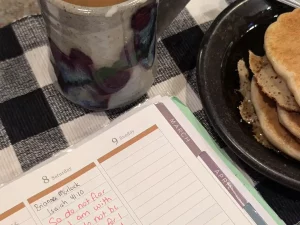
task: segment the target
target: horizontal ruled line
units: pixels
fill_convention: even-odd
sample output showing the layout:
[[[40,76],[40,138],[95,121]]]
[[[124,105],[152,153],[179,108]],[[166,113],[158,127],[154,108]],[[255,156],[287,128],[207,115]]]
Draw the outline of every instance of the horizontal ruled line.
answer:
[[[54,191],[60,188],[70,182],[82,175],[94,168],[96,167],[95,163],[92,163],[90,164],[72,175],[65,179],[50,187],[35,195],[28,199],[29,204],[31,204],[36,201],[40,199]]]
[[[178,183],[188,175],[187,173],[186,175],[182,177],[178,180],[170,184],[169,186],[165,187],[153,197],[153,198],[165,191],[171,187]],[[150,199],[149,200],[144,202],[140,205],[135,208],[135,210],[138,209],[149,202],[150,201],[152,200],[152,198]],[[187,184],[190,185],[192,184]],[[190,172],[189,174],[191,174]]]
[[[20,224],[24,224],[26,222],[30,220],[33,220],[31,217],[27,219],[20,223]]]
[[[214,204],[212,205],[204,211],[200,213],[200,214],[196,216],[186,223],[186,225],[188,225],[189,224],[200,216],[202,215],[209,210],[215,206],[217,204]]]
[[[99,175],[99,174],[95,176],[89,180],[79,186],[82,188],[86,186],[86,185],[92,182],[94,182],[94,180],[98,179],[101,175]],[[62,200],[66,198],[68,198],[68,196],[63,196],[64,197],[57,196],[57,200]],[[76,189],[73,190],[68,192],[68,195],[72,194],[72,193],[76,192]],[[46,205],[49,206],[49,207],[54,204],[56,204],[56,202],[52,202]],[[101,185],[105,183],[106,182],[104,182],[99,185],[99,186]]]
[[[17,212],[24,208],[25,208],[25,204],[23,203],[21,203],[12,208],[1,214],[0,215],[0,221],[1,221],[12,215]]]
[[[123,173],[126,173],[128,169],[132,168],[134,166],[141,161],[147,157],[148,157],[153,154],[154,154],[159,150],[167,145],[168,144],[164,144],[164,145],[156,149],[152,152],[149,154],[145,156],[139,161],[135,163],[130,165],[130,166],[126,168],[121,172],[112,177],[112,179],[113,179]],[[173,152],[173,150],[171,150],[164,155],[146,167],[142,169],[142,170],[130,177],[126,180],[123,182],[117,185],[120,185],[143,171],[148,168],[161,159]]]
[[[202,200],[198,202],[193,205],[188,209],[178,216],[172,221],[168,223],[168,225],[172,223],[178,219],[179,218],[186,213],[199,204],[203,201],[212,196],[208,196],[203,199],[200,199]],[[196,194],[195,192],[192,196]],[[170,212],[172,210],[171,208]]]
[[[79,202],[78,201],[78,200],[83,199],[87,196],[89,195],[97,189],[102,186],[109,183],[105,182],[107,181],[104,182],[100,184],[96,187],[89,191],[80,198],[77,200],[75,200],[69,204],[68,203],[68,207],[70,207]],[[105,194],[104,193],[103,198],[106,194],[111,192],[112,190],[113,189],[108,189],[107,193],[106,191]],[[50,219],[48,218],[52,215],[48,216],[42,219],[42,221],[47,220],[45,219]],[[56,213],[60,212],[61,208],[60,210],[56,211]]]
[[[122,219],[116,220],[114,224],[116,224],[124,219],[128,217],[132,219],[133,221],[133,219],[129,213],[128,214],[128,211],[126,215],[122,216]],[[101,222],[97,222],[91,225],[98,225],[102,223],[103,224],[102,222],[104,221],[99,221]],[[135,224],[135,222],[134,222],[129,225],[131,225]],[[80,221],[77,223],[73,225],[77,225]],[[112,213],[110,214],[108,215],[110,215],[114,214]],[[122,206],[121,208],[123,208]],[[114,213],[116,213],[115,211]]]
[[[218,217],[219,215],[223,213],[224,215],[224,212],[222,211],[220,212],[213,217],[207,222],[203,225],[206,225],[211,222],[214,218]]]
[[[139,150],[129,155],[121,161],[117,163],[109,168],[106,169],[106,170],[108,173],[113,169],[122,163],[135,155],[139,153],[146,148],[155,142],[162,137],[164,136],[159,136],[158,138],[154,140],[142,147],[138,149]]]
[[[163,204],[167,202],[171,199],[175,197],[177,195],[183,191],[189,186],[195,183],[196,182],[198,181],[196,181],[192,182],[193,183],[187,185],[183,188],[176,192],[175,194],[164,201],[162,202],[153,209],[148,212],[145,214],[140,217],[143,218]],[[187,197],[189,197],[193,195],[197,192],[203,189],[204,188],[201,188],[199,189],[193,193],[191,193],[193,194]],[[139,209],[138,208],[136,209],[135,210]],[[141,206],[138,207],[140,208]]]
[[[169,177],[179,170],[186,166],[187,165],[184,165],[180,167],[171,173],[169,174],[165,177],[164,177],[158,181],[142,192],[140,194],[129,200],[129,202],[131,202],[137,198],[138,197],[145,193],[157,185],[161,183],[161,182]],[[184,177],[188,175],[189,174],[191,173],[189,172],[182,177]],[[127,193],[126,191],[125,195]],[[161,171],[160,169],[159,171]]]
[[[229,219],[227,220],[220,225],[223,225],[230,221],[231,222]]]
[[[162,135],[160,136],[154,140],[144,146],[140,148],[135,152],[129,155],[121,161],[113,165],[109,168],[105,169],[108,171],[109,171],[117,166],[124,161],[136,154],[143,150],[145,150],[143,149],[149,146],[155,142],[162,137],[164,136]]]
[[[98,159],[98,161],[100,164],[117,154],[131,145],[137,142],[141,139],[154,131],[158,129],[157,125],[154,125],[143,132],[139,134],[133,138],[123,144],[105,155]]]
[[[108,191],[103,194],[102,198],[105,197],[111,198],[112,200],[107,204],[102,206],[102,207],[112,205],[110,204],[117,202],[115,201],[119,201],[122,203],[116,194],[112,189],[109,189]],[[79,199],[78,200],[84,199],[85,198],[98,188],[102,186],[103,184],[107,184],[109,183],[105,182],[103,183],[92,190],[84,195]],[[83,211],[87,209],[88,208],[84,207],[79,209],[74,210],[74,214],[71,215],[75,215],[79,212]],[[93,216],[98,212],[96,211],[91,213],[89,213],[91,214],[84,218],[86,219],[90,218]],[[78,204],[78,201],[75,201],[73,202],[66,207],[71,208],[73,207],[71,206]],[[45,220],[50,218],[52,216],[59,212],[58,210],[55,214],[49,216],[42,219],[43,224]],[[69,218],[63,218],[61,222],[61,223],[67,220]],[[115,194],[116,197],[112,198],[110,194]],[[76,223],[72,225],[76,225],[79,223],[83,221],[79,221]],[[119,209],[123,208],[123,204],[122,206],[119,206]],[[111,215],[110,213],[109,215]],[[111,197],[108,197],[109,196]]]
[[[161,170],[165,168],[179,159],[180,158],[177,158],[175,159],[166,165],[161,169],[157,171],[148,177],[147,177],[138,183],[134,186],[132,187],[128,190],[126,190],[126,192],[124,194],[128,193],[130,191],[137,186],[146,180],[150,178],[161,171]]]
[[[89,215],[84,218],[85,220],[90,218],[94,216],[96,216],[94,215],[100,212],[97,211],[93,211],[95,212],[90,213],[90,215]],[[122,203],[118,197],[117,197],[114,199],[105,206],[108,206],[112,204],[110,203],[113,203],[118,200]],[[118,210],[122,209],[124,206],[122,205],[118,207]],[[78,210],[74,212],[75,214],[80,211],[84,210],[85,209],[81,209],[79,210]],[[111,213],[107,214],[107,216],[112,215],[112,214],[117,212],[118,211]],[[80,223],[82,223],[82,221],[78,221],[78,222],[73,225],[76,225]],[[69,218],[65,218],[61,221],[63,222],[67,220]]]
[[[122,218],[115,221],[113,224],[120,224],[119,222],[123,222],[121,221],[124,220],[124,219],[129,217],[130,218],[133,220],[133,219],[129,213],[127,211],[127,214],[120,217],[122,217]],[[100,224],[102,221],[98,222],[100,223],[95,223],[94,225]],[[111,215],[115,213],[118,213],[116,212],[112,213],[108,215]],[[135,223],[134,221],[132,224]],[[121,225],[122,224],[124,223],[121,223]],[[122,206],[121,208],[123,208]],[[77,225],[76,223],[75,225]]]

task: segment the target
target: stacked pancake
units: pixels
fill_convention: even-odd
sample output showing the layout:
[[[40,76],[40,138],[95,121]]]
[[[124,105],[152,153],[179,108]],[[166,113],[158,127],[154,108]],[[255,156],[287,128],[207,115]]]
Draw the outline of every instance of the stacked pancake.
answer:
[[[262,57],[257,56],[250,52],[249,59],[250,68],[254,75],[251,84],[251,100],[253,105],[262,131],[264,135],[271,144],[279,150],[300,161],[300,9],[295,9],[293,12],[282,14],[277,21],[269,26],[265,34],[265,48],[266,56]]]

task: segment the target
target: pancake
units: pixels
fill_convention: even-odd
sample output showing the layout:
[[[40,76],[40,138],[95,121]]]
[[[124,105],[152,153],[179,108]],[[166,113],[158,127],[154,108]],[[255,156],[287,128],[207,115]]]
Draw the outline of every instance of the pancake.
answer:
[[[260,143],[266,147],[272,149],[273,147],[266,138],[263,133],[257,116],[255,112],[255,110],[251,101],[251,82],[249,79],[249,71],[247,68],[244,60],[239,60],[237,65],[239,77],[240,84],[240,88],[239,91],[243,97],[243,99],[241,103],[238,108],[239,108],[240,114],[243,120],[248,124],[252,125],[252,129],[255,139]]]
[[[277,106],[277,110],[280,123],[290,132],[299,139],[300,139],[300,114],[295,112],[286,111],[286,110],[279,106]]]
[[[250,68],[254,75],[259,74],[259,73],[263,68],[264,67],[269,64],[268,60],[266,56],[261,57],[256,55],[251,51],[249,51],[249,64]]]
[[[281,151],[295,159],[300,160],[300,145],[297,138],[290,133],[279,123],[276,103],[262,92],[259,87],[254,77],[251,83],[251,99],[257,115],[263,132],[271,144]]]
[[[276,22],[275,22],[269,26],[265,34],[264,41],[265,39],[265,47],[266,55],[272,65],[274,69],[286,82],[289,89],[293,94],[298,105],[300,105],[300,50],[300,43],[299,39],[300,35],[300,9],[295,9],[293,12],[285,13],[279,16]]]
[[[286,85],[286,83],[274,70],[266,57],[257,56],[250,51],[249,54],[249,61],[250,67],[256,79],[258,84],[263,92],[269,97],[276,101],[278,105],[289,111],[300,112],[300,108],[295,100],[293,95]]]

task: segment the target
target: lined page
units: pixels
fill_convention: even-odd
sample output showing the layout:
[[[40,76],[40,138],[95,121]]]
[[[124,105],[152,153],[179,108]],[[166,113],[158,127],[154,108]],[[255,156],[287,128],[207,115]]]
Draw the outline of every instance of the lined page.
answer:
[[[84,225],[103,224],[108,224],[113,221],[130,225],[135,223],[121,202],[104,177],[94,163],[92,163],[61,182],[35,195],[28,199],[29,204],[41,223],[46,225],[51,224]]]
[[[221,208],[206,189],[160,130],[158,128],[150,134],[144,137],[136,143],[124,150],[102,162],[101,165],[142,223],[146,225],[155,224],[159,225],[164,224],[176,224],[180,225],[187,224],[205,224],[211,221],[215,225],[220,225],[231,221]]]
[[[26,208],[24,203],[21,203],[8,210],[0,215],[0,219],[1,223],[9,225],[34,225],[36,224],[33,219],[31,215]]]
[[[170,99],[166,99],[163,104],[152,105],[121,121],[115,126],[77,146],[69,153],[40,167],[8,185],[0,189],[0,225],[153,225],[267,225],[276,225],[274,221],[254,198],[247,191],[242,184],[231,182],[235,177],[212,152],[202,138],[186,119]]]

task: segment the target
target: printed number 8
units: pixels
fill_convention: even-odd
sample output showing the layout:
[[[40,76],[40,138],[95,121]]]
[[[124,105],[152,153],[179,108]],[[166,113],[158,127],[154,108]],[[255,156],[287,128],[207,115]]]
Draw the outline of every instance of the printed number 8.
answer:
[[[45,184],[50,182],[50,180],[46,177],[48,176],[43,176],[42,179],[43,180]]]

